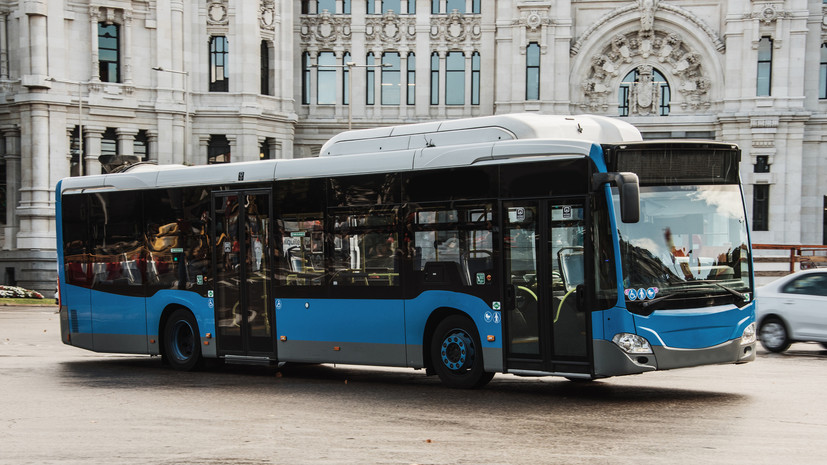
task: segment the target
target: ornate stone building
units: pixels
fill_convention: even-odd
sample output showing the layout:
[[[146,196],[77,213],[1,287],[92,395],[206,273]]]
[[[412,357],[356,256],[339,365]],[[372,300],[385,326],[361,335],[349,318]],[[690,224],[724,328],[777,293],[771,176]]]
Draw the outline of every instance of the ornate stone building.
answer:
[[[815,244],[827,243],[827,34],[826,6],[813,0],[761,1],[638,0],[634,1],[484,0],[0,0],[0,182],[2,186],[0,281],[46,290],[53,286],[55,265],[54,187],[62,177],[105,172],[131,161],[197,164],[260,159],[314,156],[326,138],[349,127],[354,128],[523,111],[564,114],[593,113],[628,119],[649,138],[707,138],[738,143],[743,149],[742,176],[756,242]]]

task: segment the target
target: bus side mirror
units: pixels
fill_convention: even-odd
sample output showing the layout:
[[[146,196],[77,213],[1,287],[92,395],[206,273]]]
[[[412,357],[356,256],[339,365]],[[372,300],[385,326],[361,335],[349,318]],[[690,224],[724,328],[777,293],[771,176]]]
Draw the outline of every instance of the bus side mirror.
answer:
[[[607,173],[593,173],[592,188],[595,192],[605,183],[609,183],[618,187],[620,200],[621,221],[625,223],[638,223],[640,215],[640,195],[639,180],[636,174],[629,172],[611,172]]]

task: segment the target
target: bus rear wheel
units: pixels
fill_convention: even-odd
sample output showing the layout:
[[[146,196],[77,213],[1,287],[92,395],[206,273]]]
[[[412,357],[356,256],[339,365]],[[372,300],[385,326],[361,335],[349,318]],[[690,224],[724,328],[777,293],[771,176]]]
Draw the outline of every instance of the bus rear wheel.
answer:
[[[492,379],[494,374],[484,371],[482,348],[478,334],[474,325],[468,318],[458,315],[451,315],[441,321],[434,331],[431,346],[431,358],[434,368],[440,379],[447,387],[455,388],[472,389],[482,387]]]
[[[185,309],[179,309],[174,311],[165,324],[164,337],[165,358],[171,367],[180,371],[190,371],[201,365],[202,360],[199,333],[197,323],[192,313]]]

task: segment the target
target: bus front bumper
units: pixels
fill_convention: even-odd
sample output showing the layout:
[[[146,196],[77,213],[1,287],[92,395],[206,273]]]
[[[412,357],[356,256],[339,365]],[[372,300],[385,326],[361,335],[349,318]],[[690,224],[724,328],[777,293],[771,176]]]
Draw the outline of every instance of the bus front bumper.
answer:
[[[630,354],[625,352],[613,342],[604,340],[594,340],[595,375],[597,378],[630,374],[635,374],[650,371],[718,364],[743,363],[755,360],[756,342],[742,345],[740,337],[715,346],[696,349],[690,349],[672,348],[664,346],[652,346],[652,352],[644,354]]]

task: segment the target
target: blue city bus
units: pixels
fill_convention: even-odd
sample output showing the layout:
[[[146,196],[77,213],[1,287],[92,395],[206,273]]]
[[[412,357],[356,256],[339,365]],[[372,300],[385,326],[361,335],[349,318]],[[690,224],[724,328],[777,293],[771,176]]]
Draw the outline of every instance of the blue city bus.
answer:
[[[173,369],[192,370],[209,358],[229,363],[333,363],[408,367],[436,374],[449,387],[473,388],[485,385],[497,373],[587,380],[666,369],[754,361],[755,337],[752,258],[739,175],[740,150],[735,145],[710,141],[643,141],[637,129],[622,121],[604,117],[515,114],[349,131],[328,140],[316,158],[189,166],[136,165],[119,173],[62,179],[56,187],[56,208],[62,342],[98,352],[160,355]]]

